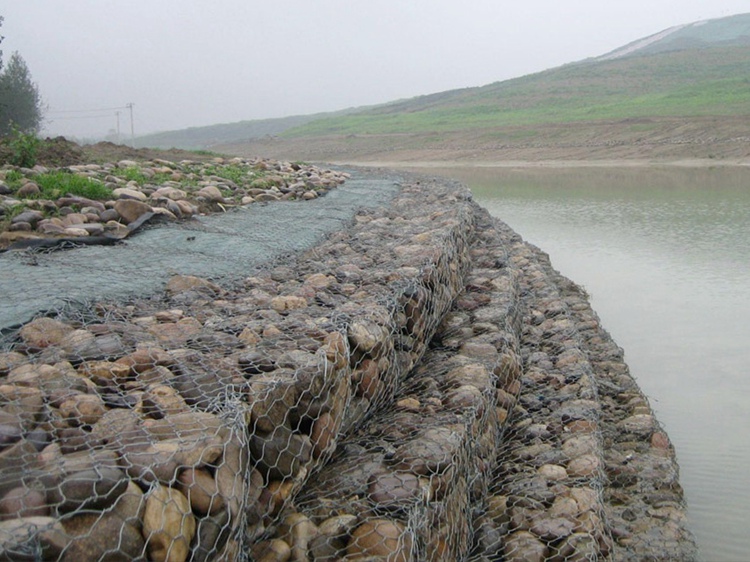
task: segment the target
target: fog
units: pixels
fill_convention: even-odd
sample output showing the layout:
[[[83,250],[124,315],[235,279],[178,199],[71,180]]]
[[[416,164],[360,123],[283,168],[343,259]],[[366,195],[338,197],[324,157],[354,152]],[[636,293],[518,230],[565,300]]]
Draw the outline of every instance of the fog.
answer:
[[[44,134],[83,137],[103,136],[117,127],[118,112],[122,135],[130,135],[130,112],[126,104],[132,104],[135,134],[236,121],[330,111],[500,81],[606,53],[625,44],[675,25],[742,13],[750,8],[748,0],[634,0],[614,3],[597,0],[529,0],[522,2],[490,0],[313,0],[127,0],[0,0],[4,62],[17,50],[25,60],[47,106]]]

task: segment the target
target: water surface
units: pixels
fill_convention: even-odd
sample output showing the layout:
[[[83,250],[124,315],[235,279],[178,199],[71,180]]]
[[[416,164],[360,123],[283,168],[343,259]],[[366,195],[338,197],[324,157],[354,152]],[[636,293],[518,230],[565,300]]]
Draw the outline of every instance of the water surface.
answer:
[[[694,169],[667,167],[661,168],[597,168],[553,169],[461,168],[421,170],[426,173],[455,177],[470,186],[477,201],[531,242],[550,254],[554,267],[587,289],[604,326],[623,349],[631,371],[675,444],[689,508],[690,526],[707,561],[747,560],[750,542],[745,520],[750,510],[750,351],[750,168]]]

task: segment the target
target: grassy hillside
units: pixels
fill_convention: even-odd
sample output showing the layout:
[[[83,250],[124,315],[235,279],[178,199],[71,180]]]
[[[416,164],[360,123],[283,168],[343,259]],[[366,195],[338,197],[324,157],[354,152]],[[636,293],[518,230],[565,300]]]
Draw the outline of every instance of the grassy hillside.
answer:
[[[320,115],[311,115],[307,116],[298,116],[276,119],[257,120],[190,128],[141,136],[136,139],[136,146],[140,147],[167,148],[177,147],[185,149],[200,149],[224,142],[234,142],[262,137],[268,135],[276,135],[283,131],[303,124],[320,117]]]
[[[317,119],[345,115],[352,112],[352,108],[343,111],[258,120],[252,120],[183,129],[145,135],[136,138],[135,143],[136,147],[145,147],[165,149],[174,148],[192,150],[209,148],[218,144],[238,142],[278,135],[287,130]]]
[[[285,137],[316,136],[335,134],[381,134],[435,132],[509,126],[664,116],[697,116],[750,114],[750,45],[683,50],[628,57],[602,61],[586,61],[487,86],[416,98],[345,116],[312,121],[282,133]]]
[[[486,86],[447,91],[339,113],[207,127],[173,133],[155,146],[215,147],[236,154],[318,160],[371,161],[399,159],[470,159],[605,158],[746,158],[750,126],[750,13],[736,16],[678,26],[644,38],[602,56]],[[176,143],[176,133],[186,135]]]

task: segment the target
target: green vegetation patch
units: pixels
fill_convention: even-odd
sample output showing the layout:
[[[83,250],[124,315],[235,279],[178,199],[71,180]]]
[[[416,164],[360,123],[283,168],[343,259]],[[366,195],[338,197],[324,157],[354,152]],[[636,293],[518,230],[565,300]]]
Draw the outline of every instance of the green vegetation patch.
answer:
[[[8,170],[5,174],[4,180],[11,190],[15,190],[22,186],[22,185],[25,180],[25,176],[20,172],[16,170]]]
[[[112,193],[110,189],[100,182],[90,178],[71,173],[59,171],[36,175],[33,180],[38,186],[41,192],[35,198],[54,200],[62,196],[71,195],[79,196],[95,200],[105,200],[112,197]]]
[[[586,61],[478,88],[473,88],[414,98],[350,114],[318,119],[282,133],[285,138],[336,135],[380,135],[462,131],[501,127],[530,126],[576,122],[652,117],[694,117],[716,115],[750,115],[750,46],[734,46],[661,53],[603,61]]]
[[[135,181],[138,185],[155,184],[160,184],[173,179],[170,173],[160,173],[149,175],[145,174],[141,168],[137,166],[133,166],[125,168],[119,168],[112,170],[112,175],[119,177],[128,181]]]
[[[251,172],[247,166],[242,166],[234,164],[229,165],[217,166],[209,166],[205,171],[206,175],[211,175],[234,182],[235,184],[244,185],[257,176]]]

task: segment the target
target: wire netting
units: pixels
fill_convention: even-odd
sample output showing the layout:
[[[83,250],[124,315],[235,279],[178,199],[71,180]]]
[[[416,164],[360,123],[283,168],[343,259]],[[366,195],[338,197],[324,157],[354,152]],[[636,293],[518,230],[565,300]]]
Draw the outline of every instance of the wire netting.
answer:
[[[315,560],[577,560],[635,559],[644,552],[677,552],[686,539],[678,490],[672,487],[674,504],[644,504],[643,511],[655,510],[649,539],[629,518],[640,509],[623,490],[635,478],[662,492],[677,481],[673,453],[659,441],[651,410],[629,378],[620,353],[602,331],[580,288],[557,277],[542,254],[472,202],[466,189],[443,181],[425,181],[403,184],[385,206],[362,208],[347,224],[310,248],[229,276],[221,266],[213,274],[169,274],[165,290],[120,298],[76,298],[77,303],[53,308],[5,334],[0,359],[0,560],[298,561]],[[610,396],[637,409],[615,421]],[[217,253],[190,257],[208,271]],[[666,471],[642,473],[657,458]],[[232,240],[218,254],[232,255]]]

